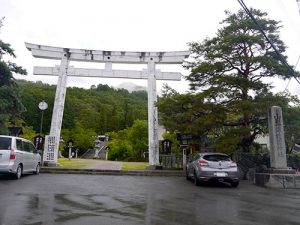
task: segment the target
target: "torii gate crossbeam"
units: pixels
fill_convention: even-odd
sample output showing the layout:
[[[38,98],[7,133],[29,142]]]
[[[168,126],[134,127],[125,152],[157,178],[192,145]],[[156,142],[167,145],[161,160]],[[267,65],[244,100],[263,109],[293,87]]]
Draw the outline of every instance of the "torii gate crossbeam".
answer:
[[[44,155],[44,161],[56,164],[57,160],[60,136],[63,114],[66,92],[67,76],[98,77],[120,78],[141,79],[148,79],[148,124],[149,166],[159,166],[158,127],[158,115],[155,103],[157,101],[156,88],[156,80],[181,80],[181,74],[172,72],[163,72],[155,69],[155,64],[181,64],[183,60],[189,56],[190,52],[188,51],[160,52],[134,52],[89,50],[65,48],[55,47],[25,43],[27,49],[31,51],[34,57],[39,58],[61,60],[61,65],[54,67],[34,67],[34,75],[46,75],[59,76],[56,92],[54,105],[51,124],[50,134],[46,141],[52,142],[53,146],[50,148],[46,143]],[[69,65],[70,61],[94,62],[105,63],[105,69],[91,69],[75,68]],[[129,70],[112,70],[112,63],[139,64],[147,64],[147,68],[141,71]]]

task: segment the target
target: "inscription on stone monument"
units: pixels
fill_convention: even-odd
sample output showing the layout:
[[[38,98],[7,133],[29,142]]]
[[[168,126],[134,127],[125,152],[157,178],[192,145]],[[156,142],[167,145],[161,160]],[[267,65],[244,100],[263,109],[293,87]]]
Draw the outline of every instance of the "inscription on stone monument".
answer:
[[[272,106],[269,111],[268,116],[268,121],[270,140],[271,167],[274,168],[281,168],[286,169],[287,167],[286,152],[286,148],[284,135],[283,122],[282,111],[280,107],[276,106]]]

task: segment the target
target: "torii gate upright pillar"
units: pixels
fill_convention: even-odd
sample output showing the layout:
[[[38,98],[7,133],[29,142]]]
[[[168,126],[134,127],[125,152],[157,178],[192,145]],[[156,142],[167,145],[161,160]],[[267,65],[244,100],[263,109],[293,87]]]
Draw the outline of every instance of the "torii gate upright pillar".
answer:
[[[149,156],[149,164],[155,166],[159,166],[159,156],[158,135],[158,115],[157,108],[155,105],[157,101],[156,86],[155,67],[155,63],[153,62],[148,62],[148,115],[148,124],[149,128],[148,130],[149,134],[148,134]]]
[[[58,153],[59,145],[61,130],[63,116],[65,99],[66,95],[67,83],[67,79],[69,63],[69,55],[68,53],[64,53],[62,58],[61,61],[59,72],[59,74],[56,91],[54,104],[52,116],[50,132],[50,136],[56,137],[55,138],[55,149],[58,151],[54,151],[54,159],[56,159],[54,163],[55,164],[57,164]]]

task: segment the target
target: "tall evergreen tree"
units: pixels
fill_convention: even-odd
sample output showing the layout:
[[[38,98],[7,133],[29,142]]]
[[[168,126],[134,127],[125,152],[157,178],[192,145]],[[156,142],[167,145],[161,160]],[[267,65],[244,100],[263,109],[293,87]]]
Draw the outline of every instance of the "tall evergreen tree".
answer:
[[[171,96],[169,90],[166,95],[170,99],[181,104],[177,111],[181,115],[187,114],[186,118],[191,127],[199,126],[214,133],[216,140],[216,148],[231,151],[240,146],[247,153],[255,138],[263,129],[265,122],[268,108],[273,105],[279,105],[286,104],[287,95],[274,95],[271,91],[272,87],[270,83],[264,83],[262,79],[275,77],[286,79],[299,75],[294,73],[282,63],[280,54],[284,53],[286,48],[279,36],[279,22],[267,18],[267,14],[255,9],[250,9],[252,15],[256,18],[257,22],[271,41],[278,51],[277,53],[262,34],[259,28],[243,10],[239,10],[236,14],[225,11],[227,18],[220,23],[224,26],[217,33],[214,38],[206,38],[202,43],[196,42],[189,43],[191,52],[192,60],[186,64],[186,68],[191,69],[191,73],[187,76],[191,89],[195,93],[184,96],[179,96],[173,93]],[[169,109],[171,115],[175,112]],[[164,107],[159,107],[163,110]]]

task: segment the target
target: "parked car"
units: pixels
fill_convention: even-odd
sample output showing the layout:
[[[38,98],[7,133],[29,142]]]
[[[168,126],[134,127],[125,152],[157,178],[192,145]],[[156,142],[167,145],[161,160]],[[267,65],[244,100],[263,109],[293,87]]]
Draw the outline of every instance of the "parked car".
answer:
[[[239,184],[237,165],[228,155],[221,153],[199,153],[194,156],[187,164],[186,169],[186,178],[189,180],[193,180],[195,185],[199,185],[202,183],[211,181],[226,182],[230,183],[233,187],[237,187]]]
[[[22,138],[11,136],[0,135],[0,174],[11,174],[14,178],[19,179],[21,178],[22,174],[26,173],[30,173],[39,174],[41,161],[41,157],[37,150],[31,141]]]

